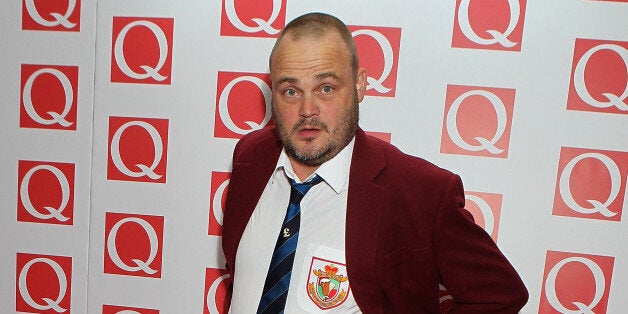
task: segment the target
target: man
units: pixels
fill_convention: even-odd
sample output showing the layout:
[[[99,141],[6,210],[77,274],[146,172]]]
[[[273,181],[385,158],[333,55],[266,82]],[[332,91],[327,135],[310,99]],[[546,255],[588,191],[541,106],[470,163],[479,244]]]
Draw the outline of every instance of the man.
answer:
[[[278,38],[269,59],[272,88],[272,114],[276,125],[245,135],[235,147],[232,172],[223,223],[223,248],[232,280],[231,313],[278,313],[285,307],[285,313],[323,312],[350,313],[439,313],[439,284],[445,286],[454,299],[451,313],[516,313],[527,302],[527,292],[519,276],[486,233],[469,219],[465,210],[462,183],[458,176],[418,158],[404,154],[392,145],[368,136],[358,126],[358,105],[364,97],[366,76],[364,68],[360,68],[351,34],[340,20],[327,14],[313,13],[299,17],[288,24]],[[271,275],[286,259],[290,268],[279,285]],[[297,250],[276,260],[285,239],[293,239]],[[293,199],[291,183],[309,186],[301,201]],[[298,207],[299,226],[287,225],[293,204]],[[273,293],[281,285],[285,285],[285,291]]]

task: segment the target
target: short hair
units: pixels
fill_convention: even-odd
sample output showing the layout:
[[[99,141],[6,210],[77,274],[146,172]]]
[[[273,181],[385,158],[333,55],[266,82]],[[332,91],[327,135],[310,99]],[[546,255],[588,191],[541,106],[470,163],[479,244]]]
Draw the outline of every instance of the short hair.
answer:
[[[316,12],[304,14],[298,17],[288,23],[281,32],[274,45],[269,58],[269,67],[276,50],[279,44],[286,35],[289,35],[292,40],[298,40],[306,35],[314,38],[321,38],[333,31],[339,34],[345,44],[350,56],[353,73],[357,75],[359,64],[355,43],[351,33],[345,24],[340,19],[325,13]]]

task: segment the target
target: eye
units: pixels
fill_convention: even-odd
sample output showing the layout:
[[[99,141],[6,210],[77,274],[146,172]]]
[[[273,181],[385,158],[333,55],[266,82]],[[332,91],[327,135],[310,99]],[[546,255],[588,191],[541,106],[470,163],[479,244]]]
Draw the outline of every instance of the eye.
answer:
[[[291,88],[290,89],[286,89],[284,92],[284,96],[285,95],[289,97],[293,97],[297,95],[297,91]]]
[[[323,92],[321,93],[327,94],[331,93],[333,91],[333,87],[329,86],[330,85],[326,85],[324,86],[323,86],[321,90]]]

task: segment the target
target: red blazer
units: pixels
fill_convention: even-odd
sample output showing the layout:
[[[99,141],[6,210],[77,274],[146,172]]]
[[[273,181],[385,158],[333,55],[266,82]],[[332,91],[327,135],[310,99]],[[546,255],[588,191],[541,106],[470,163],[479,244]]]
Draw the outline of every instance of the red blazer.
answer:
[[[516,313],[527,303],[528,293],[519,276],[485,231],[470,220],[465,209],[463,187],[459,177],[422,159],[404,154],[392,145],[367,135],[359,128],[357,132],[350,171],[345,238],[347,271],[353,295],[360,309],[365,313],[439,313],[439,282],[446,287],[455,301],[450,313]],[[235,147],[232,171],[223,220],[223,249],[230,274],[235,279],[233,267],[240,238],[274,168],[281,150],[281,145],[273,127],[268,127],[244,136]]]

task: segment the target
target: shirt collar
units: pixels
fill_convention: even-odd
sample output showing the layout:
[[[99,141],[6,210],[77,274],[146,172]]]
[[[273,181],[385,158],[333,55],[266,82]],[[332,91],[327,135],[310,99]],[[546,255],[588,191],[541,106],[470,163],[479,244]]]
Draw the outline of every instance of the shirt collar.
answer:
[[[352,155],[355,142],[355,136],[336,156],[324,163],[309,177],[303,181],[308,181],[315,175],[319,175],[336,193],[340,193],[347,184],[348,182]],[[299,179],[294,172],[287,154],[283,148],[282,150],[275,169],[275,172],[283,172],[286,176],[300,183]]]

